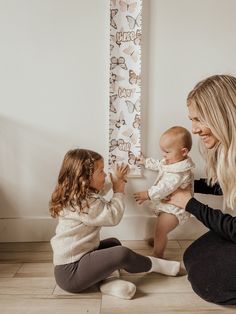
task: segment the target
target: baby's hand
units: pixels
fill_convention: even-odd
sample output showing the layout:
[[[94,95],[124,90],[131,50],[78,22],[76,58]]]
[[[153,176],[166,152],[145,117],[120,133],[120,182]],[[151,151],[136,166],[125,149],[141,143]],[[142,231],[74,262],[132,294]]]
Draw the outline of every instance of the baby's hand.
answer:
[[[136,161],[138,165],[145,165],[145,163],[146,159],[142,153],[141,152],[141,156],[140,154],[137,158],[136,156]]]
[[[143,192],[138,192],[134,193],[134,196],[135,200],[138,204],[142,204],[144,201],[149,200],[149,196],[147,191],[141,191]]]

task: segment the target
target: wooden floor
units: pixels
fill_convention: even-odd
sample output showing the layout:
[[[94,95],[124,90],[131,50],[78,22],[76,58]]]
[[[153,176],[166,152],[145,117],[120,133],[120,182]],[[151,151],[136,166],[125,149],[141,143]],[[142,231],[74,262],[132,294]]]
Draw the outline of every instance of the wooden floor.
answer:
[[[199,313],[203,314],[216,313],[236,313],[236,307],[232,306],[224,307],[206,302],[199,298],[192,290],[186,276],[180,277],[169,277],[156,274],[141,274],[131,275],[123,271],[121,276],[125,279],[131,281],[137,285],[137,292],[133,300],[123,300],[110,296],[102,295],[96,287],[79,294],[70,294],[63,291],[57,286],[53,274],[52,255],[50,243],[43,243],[0,243],[0,314],[7,314],[11,313],[18,314],[35,314],[33,313],[46,314],[50,313],[57,314],[83,314],[87,313],[96,314],[128,314],[132,313],[139,314],[193,313]],[[182,241],[169,241],[166,256],[168,259],[181,260],[184,250],[190,243],[190,241]],[[144,241],[123,241],[123,244],[131,248],[140,253],[148,255],[151,250]]]

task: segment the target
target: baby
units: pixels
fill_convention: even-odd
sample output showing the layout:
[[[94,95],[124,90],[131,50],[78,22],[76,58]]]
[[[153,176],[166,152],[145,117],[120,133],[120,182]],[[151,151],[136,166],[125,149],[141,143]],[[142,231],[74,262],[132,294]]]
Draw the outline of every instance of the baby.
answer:
[[[158,173],[157,177],[153,185],[146,191],[138,192],[134,193],[135,200],[140,204],[147,200],[151,200],[151,206],[158,217],[156,221],[154,235],[154,247],[152,255],[163,259],[166,246],[168,239],[167,234],[179,225],[187,221],[190,215],[185,210],[164,202],[165,199],[178,188],[186,188],[189,184],[193,184],[194,177],[192,171],[195,166],[188,154],[192,146],[192,140],[190,132],[182,126],[174,126],[165,131],[161,136],[159,144],[164,158],[161,161],[150,158],[145,158],[142,154],[138,159],[138,163],[145,166],[145,168],[157,171]]]

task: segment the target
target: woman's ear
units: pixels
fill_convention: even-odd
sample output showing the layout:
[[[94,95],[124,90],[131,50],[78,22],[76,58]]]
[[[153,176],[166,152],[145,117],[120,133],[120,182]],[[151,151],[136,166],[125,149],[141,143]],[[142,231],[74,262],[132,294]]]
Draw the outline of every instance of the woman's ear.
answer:
[[[183,148],[181,149],[183,157],[186,157],[188,155],[189,151],[187,148]]]

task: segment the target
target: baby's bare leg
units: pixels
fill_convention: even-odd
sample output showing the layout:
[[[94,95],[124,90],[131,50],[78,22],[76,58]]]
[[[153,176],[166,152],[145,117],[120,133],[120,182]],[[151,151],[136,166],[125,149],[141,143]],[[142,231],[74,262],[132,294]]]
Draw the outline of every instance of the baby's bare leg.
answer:
[[[168,238],[167,236],[169,232],[176,228],[178,226],[179,222],[176,216],[168,213],[162,212],[158,217],[155,225],[154,238],[154,247],[152,255],[156,257],[163,258],[164,256],[164,252],[167,244]]]

